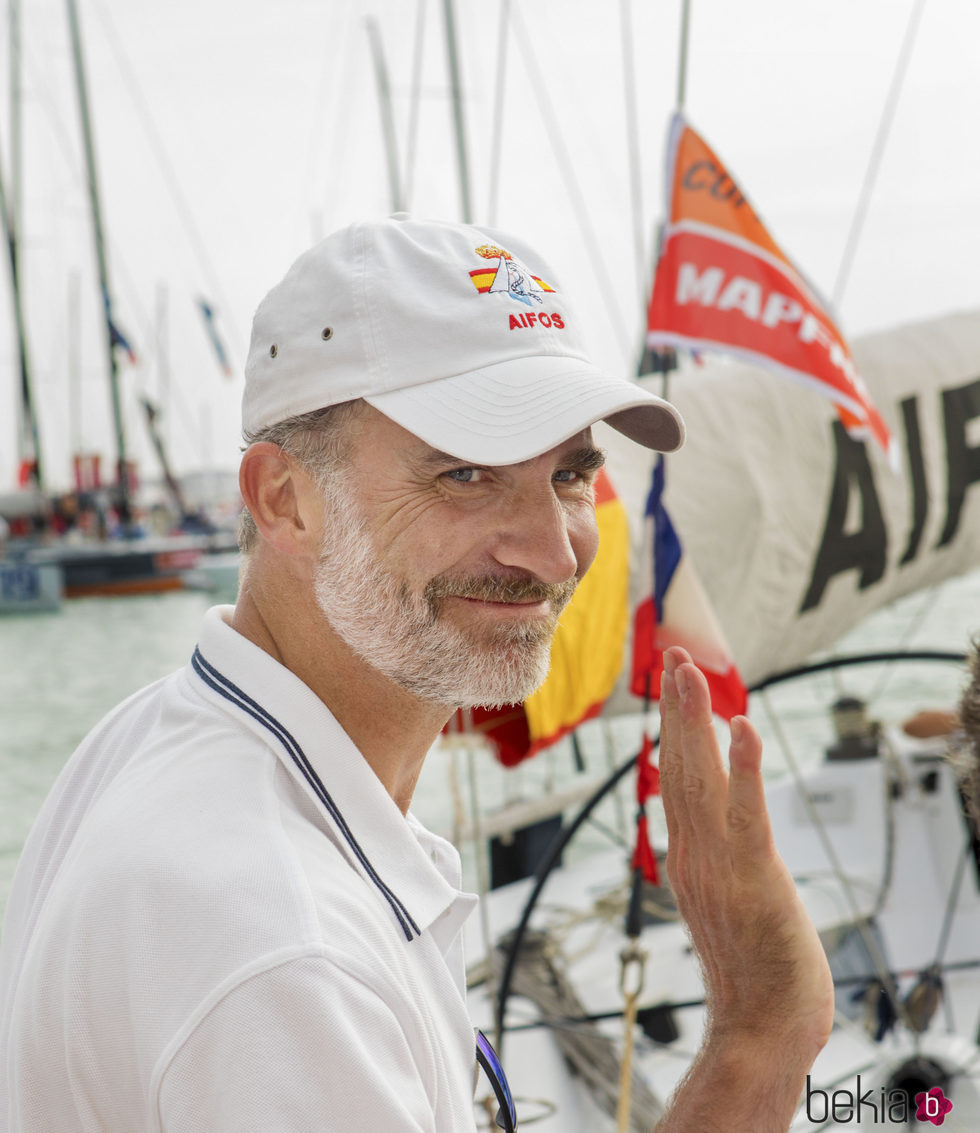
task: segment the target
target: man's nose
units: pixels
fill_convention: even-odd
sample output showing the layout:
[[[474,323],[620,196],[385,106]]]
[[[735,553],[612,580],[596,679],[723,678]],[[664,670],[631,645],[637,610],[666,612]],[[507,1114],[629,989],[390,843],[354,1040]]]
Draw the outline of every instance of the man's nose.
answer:
[[[579,562],[569,529],[568,518],[564,507],[549,485],[546,489],[534,488],[515,493],[508,500],[502,501],[495,544],[491,551],[500,565],[528,571],[541,581],[552,584],[564,582],[577,575]]]

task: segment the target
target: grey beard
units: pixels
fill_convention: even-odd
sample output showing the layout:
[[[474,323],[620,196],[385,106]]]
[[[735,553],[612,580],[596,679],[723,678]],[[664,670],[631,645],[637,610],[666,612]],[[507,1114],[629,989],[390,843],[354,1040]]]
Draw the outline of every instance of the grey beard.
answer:
[[[317,605],[332,628],[358,657],[410,694],[422,700],[446,706],[495,708],[524,701],[544,682],[549,669],[550,645],[559,615],[572,596],[577,580],[554,585],[531,578],[480,577],[467,579],[441,575],[430,581],[420,595],[378,562],[366,526],[346,485],[334,482],[328,498],[326,532],[314,583]],[[445,599],[454,596],[490,601],[536,601],[548,599],[552,616],[527,622],[514,621],[469,632],[451,623],[443,614]]]

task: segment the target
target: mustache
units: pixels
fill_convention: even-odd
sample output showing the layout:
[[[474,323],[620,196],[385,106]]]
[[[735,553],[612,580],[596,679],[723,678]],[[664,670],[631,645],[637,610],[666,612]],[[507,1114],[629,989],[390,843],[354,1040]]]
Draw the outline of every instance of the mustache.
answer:
[[[546,583],[532,577],[510,578],[486,575],[475,578],[456,578],[441,576],[431,581],[425,588],[425,597],[430,603],[438,605],[441,599],[449,597],[460,597],[493,602],[530,602],[548,601],[555,613],[560,612],[572,597],[578,583],[576,578],[555,584]]]

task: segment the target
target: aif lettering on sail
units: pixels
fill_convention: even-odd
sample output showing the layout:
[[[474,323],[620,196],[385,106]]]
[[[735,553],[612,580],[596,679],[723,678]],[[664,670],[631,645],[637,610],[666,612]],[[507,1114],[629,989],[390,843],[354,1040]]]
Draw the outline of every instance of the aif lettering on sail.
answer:
[[[835,455],[834,472],[823,531],[800,614],[819,606],[830,580],[844,572],[857,571],[857,587],[862,590],[880,581],[885,575],[891,542],[867,445],[850,437],[839,420],[831,423]],[[980,481],[980,377],[964,385],[940,390],[937,402],[930,398],[930,407],[940,408],[946,456],[945,515],[942,529],[932,549],[937,551],[951,544],[958,533],[968,489]],[[906,471],[909,490],[909,525],[898,567],[906,567],[925,551],[923,536],[929,514],[930,489],[923,452],[919,394],[905,399],[899,403],[904,429]],[[848,517],[861,516],[857,525]]]

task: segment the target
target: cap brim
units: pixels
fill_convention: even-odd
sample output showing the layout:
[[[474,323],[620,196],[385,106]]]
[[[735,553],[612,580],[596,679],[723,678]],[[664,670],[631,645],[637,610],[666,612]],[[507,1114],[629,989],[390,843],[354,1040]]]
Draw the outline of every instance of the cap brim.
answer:
[[[684,443],[684,422],[674,406],[634,384],[610,378],[585,361],[570,357],[535,356],[503,362],[464,374],[364,398],[370,405],[433,447],[463,460],[486,465],[507,465],[535,458],[601,419],[642,446],[662,452],[673,452]]]

